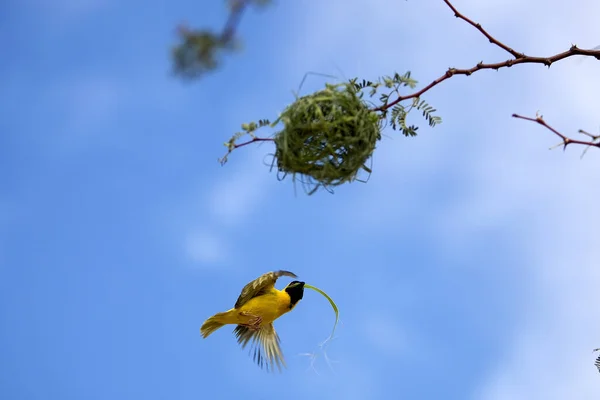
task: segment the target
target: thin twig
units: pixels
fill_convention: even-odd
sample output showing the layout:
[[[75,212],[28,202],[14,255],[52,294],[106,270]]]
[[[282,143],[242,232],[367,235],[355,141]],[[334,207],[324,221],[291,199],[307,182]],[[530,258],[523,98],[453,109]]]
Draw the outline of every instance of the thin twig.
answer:
[[[253,143],[260,142],[270,141],[272,142],[275,140],[272,138],[266,138],[254,137],[250,140],[242,143],[236,143],[233,141],[229,141],[231,142],[227,143],[228,148],[228,152],[220,159],[219,158],[219,162],[223,165],[227,162],[227,158],[230,153],[236,149],[242,147],[246,146]]]
[[[501,48],[510,54],[516,59],[524,57],[525,55],[516,51],[504,44],[500,42],[489,34],[479,23],[476,23],[458,11],[448,0],[443,0],[454,13],[455,17],[463,20],[477,29],[493,44]]]
[[[517,114],[513,114],[512,117],[529,121],[537,123],[543,126],[561,138],[562,142],[563,149],[564,151],[569,144],[575,144],[582,145],[590,147],[595,147],[600,148],[600,135],[593,135],[581,130],[578,132],[588,136],[593,140],[589,141],[584,141],[572,139],[561,133],[557,130],[546,123],[542,116],[539,115],[533,118],[531,117],[522,116]]]

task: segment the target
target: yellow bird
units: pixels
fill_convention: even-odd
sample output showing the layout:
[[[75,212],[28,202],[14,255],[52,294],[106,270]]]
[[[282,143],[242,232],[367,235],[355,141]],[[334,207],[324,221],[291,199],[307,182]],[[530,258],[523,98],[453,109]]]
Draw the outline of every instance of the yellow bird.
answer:
[[[276,364],[280,371],[282,365],[286,366],[280,346],[280,339],[272,323],[284,314],[292,310],[303,297],[305,282],[295,281],[290,282],[283,290],[278,290],[274,286],[278,278],[282,276],[297,277],[293,272],[280,270],[264,274],[244,287],[233,308],[227,311],[216,314],[205,321],[200,329],[201,334],[205,338],[218,329],[227,324],[236,324],[237,326],[234,330],[238,342],[244,349],[251,340],[254,348],[254,360],[261,368],[266,365],[267,370],[272,369]]]

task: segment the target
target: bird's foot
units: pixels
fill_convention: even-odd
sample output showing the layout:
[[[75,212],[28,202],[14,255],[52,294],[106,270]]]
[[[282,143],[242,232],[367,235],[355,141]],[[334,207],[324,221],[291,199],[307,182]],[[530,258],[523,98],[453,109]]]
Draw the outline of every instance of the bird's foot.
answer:
[[[249,321],[248,327],[252,330],[256,331],[260,330],[262,321],[262,317],[258,316],[255,317]]]
[[[261,316],[256,316],[251,314],[245,313],[241,313],[241,315],[252,317],[251,318],[246,325],[245,323],[244,326],[245,326],[252,330],[256,331],[260,330],[260,326],[263,320]]]

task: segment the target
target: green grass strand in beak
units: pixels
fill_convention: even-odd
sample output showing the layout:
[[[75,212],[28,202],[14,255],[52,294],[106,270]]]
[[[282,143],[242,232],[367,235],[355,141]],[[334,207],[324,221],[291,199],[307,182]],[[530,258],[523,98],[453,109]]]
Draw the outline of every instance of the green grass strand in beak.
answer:
[[[310,289],[311,289],[319,293],[327,299],[331,305],[335,313],[336,317],[334,325],[332,332],[330,336],[330,339],[332,339],[339,320],[339,311],[337,306],[335,302],[323,291],[318,288],[308,284],[305,284],[304,287]]]

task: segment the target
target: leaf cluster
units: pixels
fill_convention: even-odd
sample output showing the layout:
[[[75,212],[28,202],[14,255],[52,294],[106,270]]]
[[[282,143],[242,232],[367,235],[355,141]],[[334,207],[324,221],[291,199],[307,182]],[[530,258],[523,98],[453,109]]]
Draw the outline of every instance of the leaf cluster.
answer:
[[[236,50],[239,46],[235,39],[235,34],[241,15],[247,6],[252,5],[259,7],[263,7],[269,5],[272,0],[227,0],[229,11],[229,16],[223,29],[219,34],[206,29],[200,30],[190,30],[184,27],[179,28],[180,42],[172,48],[172,55],[174,72],[182,77],[191,79],[199,77],[218,68],[225,53]]]
[[[410,112],[415,109],[421,112],[423,116],[431,127],[433,127],[442,122],[442,118],[434,114],[437,110],[419,97],[413,98],[410,105],[406,105],[400,102],[390,106],[390,98],[395,98],[401,96],[401,88],[406,87],[414,89],[418,82],[411,77],[410,70],[402,75],[396,73],[392,76],[382,76],[375,82],[363,80],[359,82],[357,78],[350,80],[357,90],[368,90],[368,95],[372,97],[376,96],[381,89],[387,89],[386,93],[379,93],[379,101],[382,103],[374,109],[381,113],[381,118],[390,124],[393,130],[398,130],[405,136],[416,136],[419,128],[415,125],[408,125],[406,119]]]
[[[229,51],[235,49],[230,40],[226,41],[222,40],[221,36],[207,30],[192,31],[182,28],[180,30],[181,42],[173,48],[172,53],[173,63],[175,73],[185,78],[197,78],[206,73],[214,70],[220,66],[221,57],[224,51]]]

